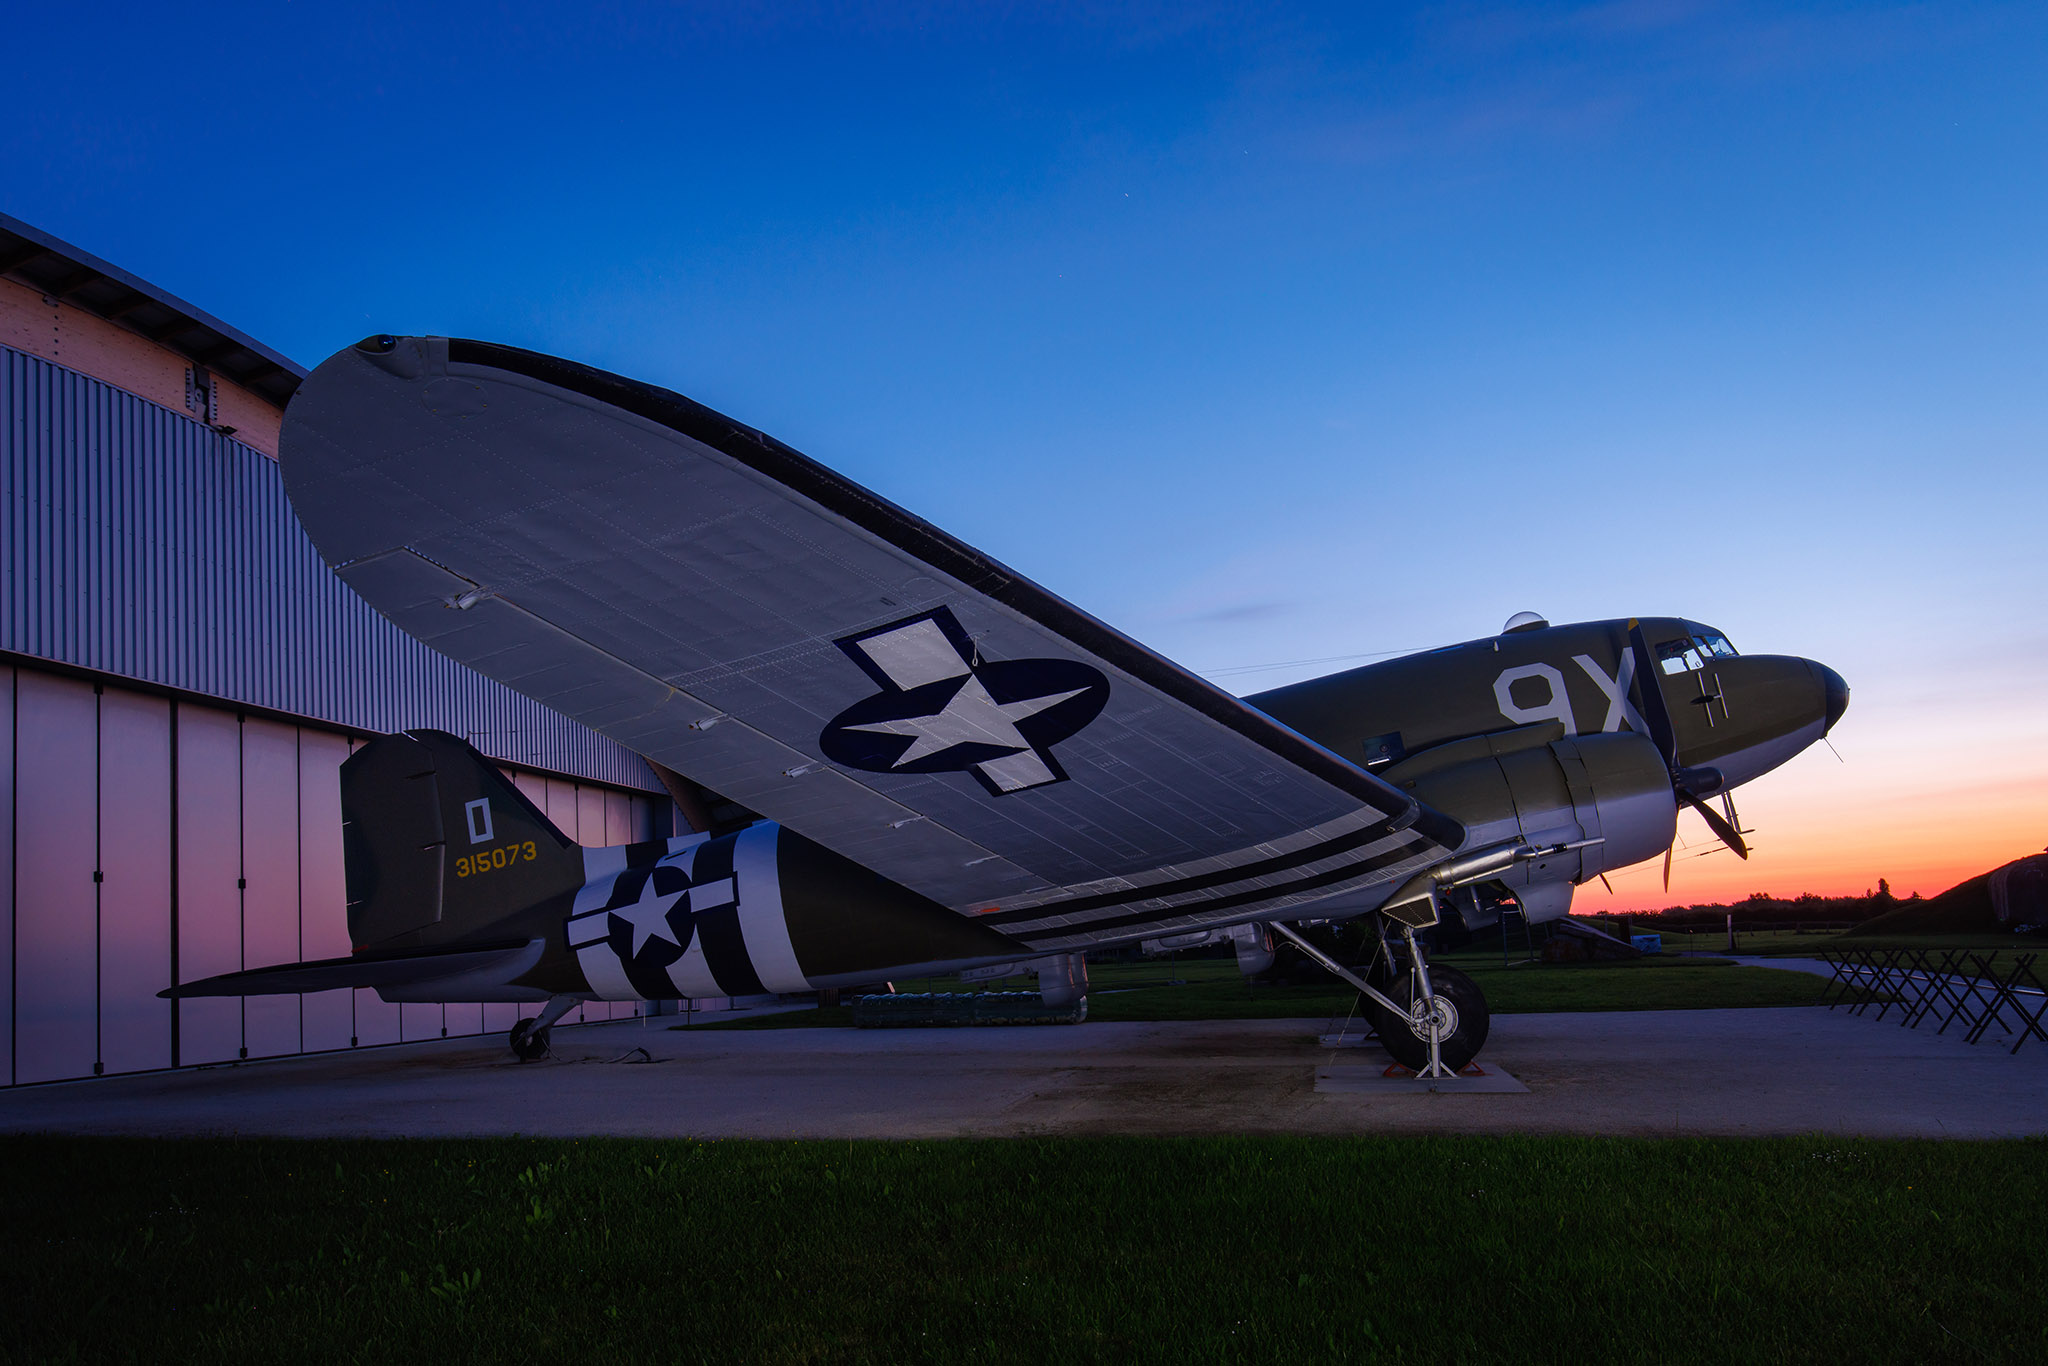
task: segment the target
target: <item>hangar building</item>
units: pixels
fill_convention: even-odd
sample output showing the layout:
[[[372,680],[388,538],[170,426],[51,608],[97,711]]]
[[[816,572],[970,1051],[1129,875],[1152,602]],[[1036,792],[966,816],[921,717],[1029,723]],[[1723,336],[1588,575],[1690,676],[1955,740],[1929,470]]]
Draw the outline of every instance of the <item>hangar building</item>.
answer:
[[[427,725],[462,735],[496,760],[566,833],[586,844],[616,844],[674,830],[674,807],[644,760],[603,737],[427,649],[379,616],[326,569],[286,502],[277,460],[281,412],[305,373],[295,363],[152,285],[15,220],[0,215],[0,958],[0,1084],[12,1085],[511,1029],[518,1005],[390,1005],[368,990],[170,1003],[155,996],[165,986],[237,969],[347,954],[337,765],[369,735]],[[586,1020],[632,1014],[634,1005],[585,1005]]]

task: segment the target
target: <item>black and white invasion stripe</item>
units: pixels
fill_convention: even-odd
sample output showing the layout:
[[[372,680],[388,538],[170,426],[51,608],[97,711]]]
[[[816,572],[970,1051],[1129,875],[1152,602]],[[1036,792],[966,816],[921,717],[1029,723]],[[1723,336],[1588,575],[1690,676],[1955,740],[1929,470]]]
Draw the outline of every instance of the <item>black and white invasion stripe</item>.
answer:
[[[1415,829],[1391,830],[1380,812],[1366,808],[1290,837],[1141,875],[1069,888],[978,917],[981,921],[1047,952],[1079,948],[1106,941],[1247,919],[1258,910],[1282,910],[1359,888],[1396,881],[1442,857],[1444,848]]]

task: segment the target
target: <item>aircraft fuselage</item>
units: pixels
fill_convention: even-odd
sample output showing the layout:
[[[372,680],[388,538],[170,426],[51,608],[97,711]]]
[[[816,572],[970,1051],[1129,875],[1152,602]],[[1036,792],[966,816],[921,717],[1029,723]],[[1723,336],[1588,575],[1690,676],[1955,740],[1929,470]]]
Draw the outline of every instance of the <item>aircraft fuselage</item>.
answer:
[[[1349,670],[1247,697],[1247,702],[1348,759],[1386,775],[1423,752],[1454,741],[1543,722],[1558,722],[1567,736],[1646,730],[1626,620],[1522,629]],[[1720,632],[1682,618],[1643,618],[1639,621],[1659,663],[1654,680],[1671,721],[1679,765],[1716,768],[1729,788],[1749,781],[1781,764],[1823,736],[1845,709],[1850,691],[1837,673],[1814,661],[1792,656],[1733,654]]]

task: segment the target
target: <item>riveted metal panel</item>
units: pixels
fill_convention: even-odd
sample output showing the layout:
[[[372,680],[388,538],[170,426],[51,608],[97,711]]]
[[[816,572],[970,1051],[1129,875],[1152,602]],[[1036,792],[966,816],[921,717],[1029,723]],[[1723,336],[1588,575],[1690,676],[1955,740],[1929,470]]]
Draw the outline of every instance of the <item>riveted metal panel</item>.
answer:
[[[289,508],[277,462],[193,419],[41,358],[0,347],[0,649],[373,734],[428,725],[457,733],[499,759],[651,792],[661,790],[642,759],[622,746],[430,650],[380,616],[324,565]]]

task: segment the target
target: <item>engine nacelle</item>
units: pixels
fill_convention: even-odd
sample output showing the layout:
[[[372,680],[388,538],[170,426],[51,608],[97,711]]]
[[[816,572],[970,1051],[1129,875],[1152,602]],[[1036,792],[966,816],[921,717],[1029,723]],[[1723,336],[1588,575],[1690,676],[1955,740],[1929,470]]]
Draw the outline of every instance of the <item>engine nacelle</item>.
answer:
[[[1497,878],[1512,890],[1541,889],[1520,898],[1533,921],[1557,918],[1569,908],[1569,897],[1553,891],[1661,854],[1675,837],[1677,804],[1667,766],[1649,738],[1629,732],[1563,736],[1561,726],[1546,724],[1455,742],[1419,754],[1384,775],[1426,803],[1457,817],[1468,829],[1467,849],[1479,849],[1516,841],[1538,846],[1600,841],[1545,858],[1517,863]]]

